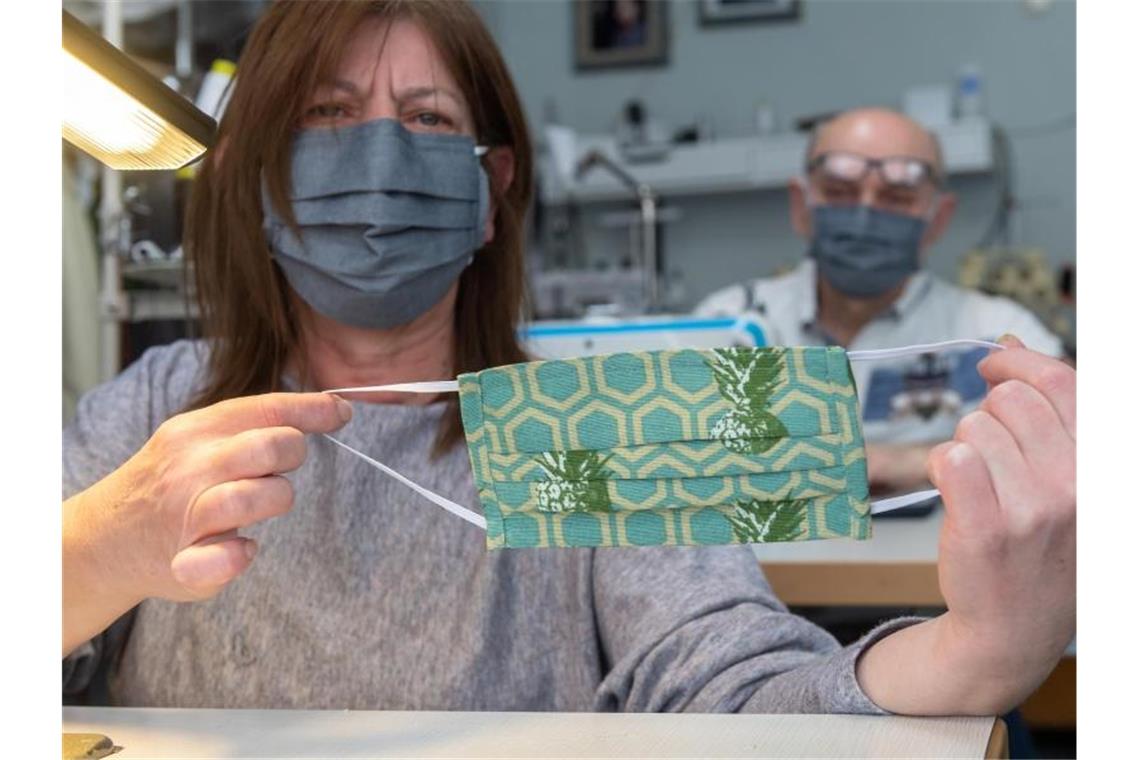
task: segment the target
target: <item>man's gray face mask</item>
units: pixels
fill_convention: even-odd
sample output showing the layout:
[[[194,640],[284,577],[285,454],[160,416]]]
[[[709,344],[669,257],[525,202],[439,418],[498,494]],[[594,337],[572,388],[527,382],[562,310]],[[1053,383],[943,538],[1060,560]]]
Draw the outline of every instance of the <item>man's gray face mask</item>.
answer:
[[[920,246],[927,224],[926,219],[888,212],[862,205],[854,206],[818,205],[813,208],[813,236],[809,253],[816,260],[819,273],[841,293],[856,298],[871,298],[887,292],[918,271]]]
[[[264,225],[271,251],[293,289],[316,311],[339,322],[363,328],[388,328],[409,323],[438,303],[481,247],[490,205],[488,179],[478,160],[479,149],[469,136],[413,133],[394,120],[382,119],[338,129],[310,129],[299,133],[293,142],[290,201],[301,233],[297,236],[273,206],[263,185]]]

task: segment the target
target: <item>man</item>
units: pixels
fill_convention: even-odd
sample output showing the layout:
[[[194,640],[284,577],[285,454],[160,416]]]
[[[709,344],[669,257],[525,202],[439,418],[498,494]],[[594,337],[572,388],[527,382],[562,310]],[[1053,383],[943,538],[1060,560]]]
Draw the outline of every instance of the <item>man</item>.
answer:
[[[995,339],[1005,333],[1017,335],[1029,348],[1059,357],[1062,343],[1044,328],[1030,312],[1011,301],[959,288],[920,270],[925,250],[943,234],[955,210],[956,198],[946,190],[941,152],[936,137],[912,120],[888,109],[862,108],[840,114],[817,128],[807,150],[804,176],[790,181],[791,221],[796,232],[809,241],[808,257],[790,273],[731,286],[709,295],[695,310],[702,316],[735,315],[749,310],[761,313],[771,327],[771,345],[840,345],[852,350],[879,349],[960,338]],[[912,491],[925,482],[926,457],[932,445],[952,438],[957,421],[981,401],[987,387],[974,368],[987,349],[946,351],[910,359],[852,364],[863,408],[869,474],[873,493]]]

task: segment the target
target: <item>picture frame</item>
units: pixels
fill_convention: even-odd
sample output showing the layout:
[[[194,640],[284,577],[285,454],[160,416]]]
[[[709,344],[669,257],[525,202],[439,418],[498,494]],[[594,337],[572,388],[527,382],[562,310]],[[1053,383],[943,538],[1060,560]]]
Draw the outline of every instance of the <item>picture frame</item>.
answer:
[[[668,61],[668,3],[664,0],[575,0],[571,5],[573,15],[575,68],[579,70],[594,70],[610,68],[665,65]]]
[[[717,25],[747,22],[793,21],[799,19],[801,11],[801,0],[699,0],[700,20],[702,25]]]

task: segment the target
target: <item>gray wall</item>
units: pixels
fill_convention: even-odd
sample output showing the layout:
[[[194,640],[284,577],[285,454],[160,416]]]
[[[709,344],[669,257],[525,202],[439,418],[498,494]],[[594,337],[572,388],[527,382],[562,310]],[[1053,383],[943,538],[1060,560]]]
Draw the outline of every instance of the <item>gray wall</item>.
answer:
[[[701,27],[696,4],[690,0],[669,1],[670,60],[664,67],[578,73],[573,66],[570,3],[563,0],[478,0],[477,4],[499,42],[519,88],[537,136],[546,113],[553,109],[559,121],[584,132],[610,131],[623,104],[632,97],[641,97],[654,117],[674,126],[708,118],[717,136],[750,135],[757,101],[773,103],[781,129],[789,126],[796,116],[863,104],[901,105],[902,92],[910,86],[951,82],[962,64],[976,63],[983,73],[988,115],[1011,132],[1021,209],[1014,219],[1015,244],[1043,247],[1055,264],[1075,257],[1075,4],[1059,0],[1042,13],[1031,12],[1018,0],[805,0],[798,22]],[[774,191],[679,199],[684,220],[670,225],[666,234],[669,268],[681,274],[689,301],[712,289],[796,261],[804,248],[788,227],[785,193]],[[973,246],[990,220],[997,195],[992,176],[955,179],[961,207],[948,235],[931,251],[930,268],[953,277],[959,255]],[[624,232],[599,229],[591,212],[584,219],[590,261],[622,254],[629,239]]]

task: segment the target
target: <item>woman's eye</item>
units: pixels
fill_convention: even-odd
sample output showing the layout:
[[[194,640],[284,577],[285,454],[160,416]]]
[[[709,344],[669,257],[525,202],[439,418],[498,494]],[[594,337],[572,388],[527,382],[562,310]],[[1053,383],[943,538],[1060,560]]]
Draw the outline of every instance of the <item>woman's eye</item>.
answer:
[[[414,126],[425,129],[438,129],[452,126],[452,121],[438,112],[425,111],[414,114],[411,118],[411,121]]]
[[[342,105],[334,103],[323,103],[311,107],[306,113],[306,117],[320,119],[334,119],[341,118],[347,115],[347,111]]]

